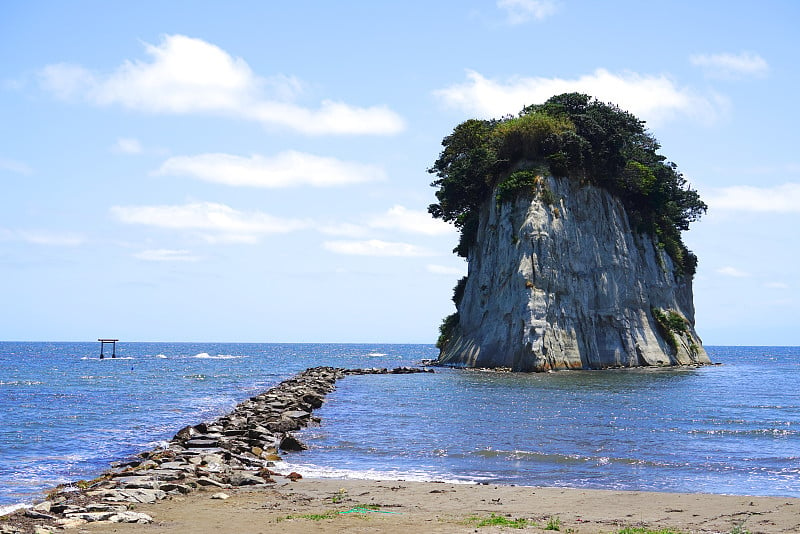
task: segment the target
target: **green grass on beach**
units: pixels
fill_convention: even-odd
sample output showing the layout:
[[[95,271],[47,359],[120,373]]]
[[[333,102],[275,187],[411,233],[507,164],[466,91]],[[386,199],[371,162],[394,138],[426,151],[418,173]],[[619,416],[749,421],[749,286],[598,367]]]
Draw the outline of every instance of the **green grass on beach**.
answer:
[[[469,523],[474,524],[475,527],[498,526],[521,529],[534,524],[529,520],[524,518],[509,519],[510,518],[492,513],[489,517],[470,516],[467,520]]]

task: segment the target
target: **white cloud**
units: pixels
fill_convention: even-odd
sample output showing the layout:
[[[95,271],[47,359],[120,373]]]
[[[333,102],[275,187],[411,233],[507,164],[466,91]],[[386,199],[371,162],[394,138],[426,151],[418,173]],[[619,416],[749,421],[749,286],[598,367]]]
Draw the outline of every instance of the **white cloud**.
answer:
[[[354,107],[344,103],[324,99],[319,109],[313,110],[301,107],[290,103],[273,101],[261,101],[246,109],[241,114],[247,118],[257,120],[269,124],[275,124],[288,127],[305,134],[313,135],[334,134],[395,134],[405,129],[404,120],[386,106],[375,106],[367,108]]]
[[[761,188],[753,186],[733,186],[716,190],[704,195],[711,210],[739,211],[752,212],[800,213],[800,183],[787,183],[778,186]]]
[[[406,128],[403,119],[385,106],[362,107],[326,100],[316,109],[305,108],[290,102],[302,90],[302,83],[295,78],[279,75],[269,78],[257,77],[243,59],[234,57],[211,43],[181,35],[166,35],[159,45],[144,44],[149,61],[126,61],[109,75],[95,74],[79,65],[59,64],[46,66],[38,73],[42,87],[63,99],[84,98],[95,105],[120,105],[126,108],[145,112],[174,114],[203,113],[219,114],[283,126],[308,134],[394,134]]]
[[[510,24],[515,25],[527,22],[532,19],[541,20],[553,14],[557,11],[557,6],[555,2],[550,0],[497,0],[497,7],[507,12],[507,19]]]
[[[198,256],[192,255],[189,251],[185,250],[157,249],[153,249],[149,250],[145,250],[135,254],[134,257],[145,261],[166,262],[172,262],[176,261],[185,262],[194,262],[200,259]]]
[[[55,232],[47,230],[20,230],[4,229],[0,228],[0,240],[7,241],[19,241],[31,244],[47,246],[60,246],[69,247],[80,246],[86,242],[85,237],[77,234],[69,233]]]
[[[368,225],[373,228],[394,230],[427,235],[440,235],[455,234],[456,230],[453,226],[438,219],[434,219],[428,212],[410,210],[402,206],[396,205],[388,210],[385,214],[373,217],[369,220]]]
[[[118,138],[114,145],[112,147],[112,151],[114,152],[126,154],[139,154],[143,151],[142,147],[140,143],[137,139],[133,138]]]
[[[483,118],[496,118],[509,114],[515,114],[527,105],[542,103],[552,96],[568,92],[583,92],[606,102],[611,102],[651,123],[663,122],[680,115],[707,122],[715,120],[728,106],[727,100],[719,96],[703,97],[686,88],[679,87],[665,75],[643,75],[631,72],[615,74],[603,69],[597,69],[591,74],[572,79],[532,77],[534,78],[517,77],[504,82],[489,79],[477,72],[468,69],[466,82],[435,91],[435,95],[442,99],[446,104]]]
[[[690,57],[690,62],[694,65],[702,68],[708,77],[727,79],[733,79],[745,77],[765,77],[769,71],[769,66],[766,60],[757,54],[752,52],[743,52],[739,54],[722,53],[720,54],[695,54]]]
[[[11,159],[4,158],[0,157],[0,170],[4,170],[19,174],[28,175],[32,174],[33,171],[30,166],[23,162]]]
[[[309,227],[310,222],[293,219],[282,219],[260,212],[241,212],[223,204],[207,202],[201,202],[182,205],[118,206],[111,207],[111,214],[123,223],[145,225],[168,229],[198,231],[206,241],[213,243],[256,243],[261,235],[287,233]]]
[[[465,276],[467,273],[466,268],[462,268],[445,266],[433,264],[426,265],[426,270],[431,273],[452,276],[450,275],[461,276]]]
[[[42,88],[49,92],[53,93],[56,97],[66,100],[83,96],[88,96],[88,92],[93,90],[99,83],[93,74],[82,66],[64,63],[46,65],[38,74],[39,81]]]
[[[356,238],[368,235],[369,229],[361,225],[350,223],[327,222],[319,225],[318,228],[324,234],[329,235]]]
[[[355,238],[367,236],[377,230],[418,234],[433,236],[455,234],[456,230],[453,226],[430,216],[427,212],[411,210],[397,204],[382,214],[367,216],[364,223],[359,224],[349,223],[339,223],[331,222],[319,225],[319,230],[325,234]]]
[[[772,289],[788,289],[791,287],[787,284],[782,282],[769,282],[764,284],[764,287]]]
[[[734,267],[730,266],[726,266],[716,270],[717,273],[727,276],[739,278],[749,277],[751,275],[748,273],[740,270]]]
[[[234,186],[243,186],[273,188],[291,187],[309,185],[319,187],[326,187],[384,180],[386,176],[384,170],[377,166],[350,162],[293,151],[287,151],[269,158],[258,155],[247,157],[218,153],[201,154],[194,156],[178,156],[167,159],[155,173],[161,175],[183,175],[206,181]]]
[[[324,242],[323,247],[327,250],[339,254],[365,256],[388,257],[412,257],[431,256],[436,254],[419,246],[406,243],[398,242],[390,242],[378,240],[368,240],[366,241],[334,241]]]

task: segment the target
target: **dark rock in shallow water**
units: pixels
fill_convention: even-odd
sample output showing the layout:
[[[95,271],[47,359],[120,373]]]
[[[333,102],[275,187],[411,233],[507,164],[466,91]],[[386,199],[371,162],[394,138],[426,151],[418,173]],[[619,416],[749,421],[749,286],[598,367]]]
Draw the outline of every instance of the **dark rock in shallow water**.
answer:
[[[294,452],[305,450],[307,449],[307,446],[305,445],[292,435],[288,435],[284,437],[280,444],[280,449],[285,451]]]

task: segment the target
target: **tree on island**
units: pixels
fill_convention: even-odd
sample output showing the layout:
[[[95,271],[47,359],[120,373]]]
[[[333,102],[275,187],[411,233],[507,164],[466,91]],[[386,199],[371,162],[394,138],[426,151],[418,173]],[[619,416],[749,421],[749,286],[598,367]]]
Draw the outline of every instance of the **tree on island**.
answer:
[[[444,149],[429,171],[438,177],[431,185],[438,188],[435,194],[438,202],[430,205],[427,211],[435,217],[454,224],[461,231],[459,243],[454,252],[466,258],[475,242],[480,206],[496,192],[496,200],[504,203],[533,188],[542,167],[556,177],[567,177],[604,188],[621,200],[636,231],[650,235],[671,257],[679,275],[694,276],[697,258],[682,241],[681,234],[707,210],[707,206],[678,170],[676,165],[658,153],[661,144],[646,130],[642,120],[612,104],[605,103],[581,93],[566,93],[549,98],[544,104],[527,106],[518,115],[489,120],[470,119],[458,125],[442,142]],[[544,192],[543,201],[549,200]]]

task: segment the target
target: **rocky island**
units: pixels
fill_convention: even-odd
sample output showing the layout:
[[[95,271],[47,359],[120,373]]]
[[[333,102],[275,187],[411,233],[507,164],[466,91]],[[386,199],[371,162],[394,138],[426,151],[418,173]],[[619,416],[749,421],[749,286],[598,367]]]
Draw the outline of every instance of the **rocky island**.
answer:
[[[468,275],[458,282],[453,297],[457,309],[440,327],[438,364],[453,366],[503,368],[521,371],[684,365],[711,363],[695,330],[692,280],[698,260],[683,242],[680,234],[708,208],[671,162],[657,152],[661,147],[636,116],[581,93],[557,95],[543,104],[525,108],[518,116],[494,120],[469,120],[461,124],[442,143],[444,150],[429,172],[436,174],[437,202],[428,208],[433,216],[453,223],[462,232],[456,253],[468,260]]]

